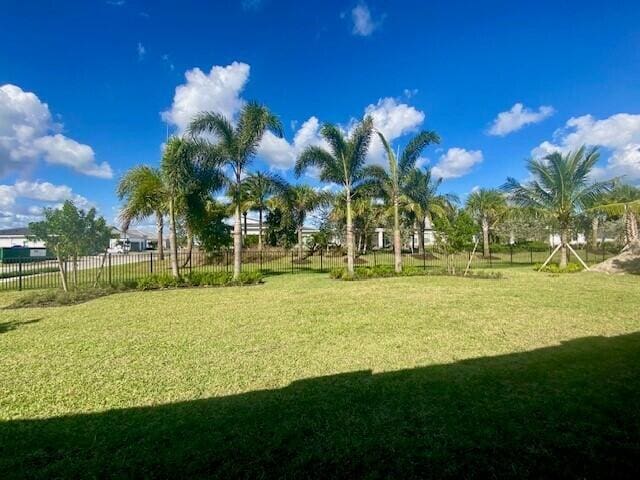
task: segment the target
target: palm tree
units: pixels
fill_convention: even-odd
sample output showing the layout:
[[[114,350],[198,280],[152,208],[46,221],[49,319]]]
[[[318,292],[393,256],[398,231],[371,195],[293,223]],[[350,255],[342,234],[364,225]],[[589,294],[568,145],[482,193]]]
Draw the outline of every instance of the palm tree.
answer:
[[[286,181],[279,176],[265,172],[256,172],[248,176],[243,183],[243,207],[244,211],[251,210],[258,210],[258,250],[262,252],[263,244],[263,213],[267,206],[267,200],[272,196],[287,190],[288,186]]]
[[[443,179],[433,177],[430,169],[421,170],[416,168],[409,172],[404,190],[404,195],[407,201],[406,208],[411,215],[415,218],[416,227],[418,232],[418,249],[420,254],[424,254],[424,242],[425,224],[428,219],[431,223],[435,217],[441,218],[446,216],[448,212],[452,210],[452,206],[457,200],[456,195],[446,194],[438,194],[438,190]]]
[[[242,108],[235,126],[224,115],[214,112],[203,112],[194,118],[189,127],[189,132],[194,136],[204,133],[213,134],[216,138],[217,143],[213,146],[222,162],[231,169],[232,198],[234,210],[234,226],[233,237],[234,259],[234,279],[238,279],[241,271],[242,247],[242,182],[248,166],[251,160],[256,153],[260,142],[265,132],[269,130],[282,137],[282,126],[280,120],[264,106],[254,102],[249,102]]]
[[[600,203],[596,206],[591,208],[592,211],[623,218],[625,225],[625,247],[639,241],[638,224],[638,215],[640,215],[640,189],[631,185],[625,184],[616,184],[609,194],[600,199]]]
[[[177,254],[177,215],[183,215],[189,236],[193,235],[191,226],[197,221],[198,215],[205,207],[211,193],[221,187],[226,182],[220,167],[223,160],[218,149],[206,142],[175,137],[171,137],[166,144],[161,163],[160,171],[166,194],[170,227],[171,268],[174,277],[179,277],[179,268]]]
[[[472,216],[481,226],[483,238],[483,254],[486,258],[490,256],[489,239],[489,232],[495,225],[505,214],[507,210],[507,205],[503,193],[495,189],[486,189],[482,188],[471,193],[467,199],[466,204],[466,208]]]
[[[564,155],[558,152],[551,153],[542,159],[528,159],[527,164],[527,170],[531,173],[533,180],[522,184],[512,178],[508,178],[502,189],[509,193],[511,198],[517,205],[538,209],[549,214],[557,223],[560,233],[560,268],[565,268],[567,264],[567,246],[569,230],[579,212],[587,208],[602,194],[610,190],[609,182],[589,182],[589,175],[600,157],[596,148],[587,151],[584,146]]]
[[[373,130],[373,122],[371,117],[366,117],[363,121],[357,124],[348,139],[337,126],[330,124],[323,125],[320,132],[325,141],[329,144],[329,150],[319,146],[307,146],[296,161],[295,170],[296,175],[300,176],[308,167],[319,167],[321,181],[339,184],[343,187],[346,200],[346,232],[347,254],[347,269],[350,276],[354,274],[354,250],[353,227],[351,205],[352,193],[366,178],[367,173],[365,167],[366,157],[370,143]]]
[[[298,258],[301,262],[304,253],[303,232],[304,224],[309,213],[322,205],[327,203],[329,197],[323,192],[319,192],[307,185],[295,185],[281,191],[272,204],[286,213],[285,220],[292,222],[296,229],[298,252]]]
[[[160,170],[146,165],[141,165],[131,169],[121,178],[117,187],[117,197],[124,203],[119,216],[123,231],[127,231],[131,223],[135,221],[141,221],[152,216],[156,217],[157,238],[159,259],[164,260],[163,232],[164,226],[164,217],[167,212],[167,194]]]
[[[388,170],[378,166],[368,167],[368,173],[373,177],[379,193],[393,209],[393,235],[395,272],[400,273],[402,269],[401,235],[400,228],[400,206],[404,191],[407,185],[407,181],[411,172],[415,167],[416,162],[423,149],[431,143],[439,143],[439,136],[434,132],[423,131],[413,138],[407,145],[398,159],[382,133],[377,132],[385,150],[388,161]]]

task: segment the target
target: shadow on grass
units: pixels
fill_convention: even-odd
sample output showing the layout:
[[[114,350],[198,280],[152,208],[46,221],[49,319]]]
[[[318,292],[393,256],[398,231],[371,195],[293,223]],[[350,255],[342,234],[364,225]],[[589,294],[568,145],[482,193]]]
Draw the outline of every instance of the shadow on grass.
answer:
[[[12,330],[14,330],[22,326],[39,322],[43,318],[37,318],[37,319],[21,321],[14,321],[4,322],[0,323],[0,334],[2,334]]]
[[[640,333],[611,338],[593,337],[569,341],[557,346],[526,352],[386,373],[362,371],[297,381],[284,388],[171,404],[47,419],[0,422],[0,471],[3,477],[75,478],[82,477],[145,478],[283,478],[412,478],[437,477],[636,478],[640,470]]]

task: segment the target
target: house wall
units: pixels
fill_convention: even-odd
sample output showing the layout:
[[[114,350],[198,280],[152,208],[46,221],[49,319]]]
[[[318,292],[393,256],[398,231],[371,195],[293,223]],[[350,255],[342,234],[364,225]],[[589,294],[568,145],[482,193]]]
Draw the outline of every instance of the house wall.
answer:
[[[44,242],[38,241],[34,241],[28,240],[28,238],[24,236],[2,236],[0,239],[0,248],[9,248],[15,246],[27,247],[36,248],[44,248]]]

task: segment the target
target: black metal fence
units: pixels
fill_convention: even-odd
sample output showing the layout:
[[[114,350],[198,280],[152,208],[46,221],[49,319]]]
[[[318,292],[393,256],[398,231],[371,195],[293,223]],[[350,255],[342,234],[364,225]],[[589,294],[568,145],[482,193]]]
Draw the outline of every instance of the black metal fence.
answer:
[[[71,285],[115,284],[134,281],[152,273],[171,273],[171,263],[168,253],[162,259],[156,251],[138,253],[98,255],[79,258],[77,262],[67,261],[63,266],[66,271],[67,282]],[[471,269],[501,268],[522,265],[531,265],[544,262],[552,251],[504,246],[485,258],[480,252],[473,255],[471,251],[450,254],[432,246],[423,252],[402,252],[403,264],[411,267],[427,269],[446,269],[460,272],[465,269],[471,259]],[[304,251],[268,248],[261,251],[256,249],[242,249],[242,271],[253,272],[258,271],[265,275],[304,272],[328,272],[335,268],[346,267],[346,257],[342,252],[331,250]],[[0,290],[14,290],[56,288],[62,286],[58,263],[54,260],[34,262],[32,258],[15,258],[10,263],[0,264]],[[194,271],[233,272],[233,251],[225,250],[214,253],[207,253],[195,250],[190,255],[182,250],[178,255],[178,264],[182,273]],[[365,266],[394,265],[394,253],[389,250],[372,250],[356,256],[356,267]],[[586,263],[597,263],[612,255],[603,248],[596,251],[583,248],[575,250]],[[570,253],[570,261],[576,261]]]

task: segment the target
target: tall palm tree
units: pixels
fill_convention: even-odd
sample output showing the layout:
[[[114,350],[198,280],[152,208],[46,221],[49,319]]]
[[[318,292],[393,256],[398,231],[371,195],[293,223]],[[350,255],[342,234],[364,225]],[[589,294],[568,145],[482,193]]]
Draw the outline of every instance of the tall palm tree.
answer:
[[[164,261],[164,249],[163,240],[164,218],[167,212],[167,193],[160,170],[146,165],[132,167],[120,180],[117,187],[117,197],[124,203],[119,216],[123,231],[127,230],[133,221],[141,221],[154,215],[156,220],[157,238],[159,259]]]
[[[486,258],[490,256],[489,237],[489,232],[496,224],[507,212],[507,205],[506,200],[502,192],[498,190],[482,188],[471,193],[467,199],[466,204],[466,208],[472,216],[481,226],[483,238],[483,254]]]
[[[411,215],[415,218],[416,228],[418,232],[418,249],[420,254],[424,254],[424,237],[426,220],[428,220],[432,223],[434,218],[441,218],[446,216],[452,209],[453,204],[458,201],[456,195],[446,194],[439,194],[438,190],[443,179],[433,177],[430,169],[421,170],[416,168],[409,172],[404,190],[404,195],[407,201],[406,208]]]
[[[407,145],[398,159],[382,133],[377,132],[385,150],[388,162],[388,170],[378,166],[368,167],[368,172],[373,177],[379,193],[393,209],[393,235],[395,271],[399,274],[402,270],[401,235],[400,228],[400,206],[403,194],[411,171],[415,168],[415,164],[423,149],[428,145],[434,143],[439,143],[439,136],[434,132],[423,131],[414,137]]]
[[[602,197],[599,204],[591,208],[592,211],[623,218],[625,226],[625,247],[640,241],[638,225],[638,217],[640,214],[640,189],[631,185],[617,183],[608,195]]]
[[[567,264],[567,246],[569,230],[578,213],[586,209],[595,201],[597,197],[610,189],[609,182],[589,182],[589,175],[599,158],[599,154],[596,148],[587,151],[584,146],[564,155],[558,152],[551,153],[542,159],[528,159],[527,164],[527,170],[531,173],[533,180],[522,184],[513,178],[508,178],[502,188],[506,191],[517,205],[538,209],[549,214],[557,223],[560,233],[560,267],[565,268]]]
[[[260,142],[265,132],[269,130],[281,137],[282,133],[282,125],[279,119],[268,109],[264,106],[254,102],[249,102],[242,109],[235,125],[222,114],[215,112],[204,112],[197,115],[190,124],[189,131],[194,136],[204,133],[212,134],[217,138],[214,147],[219,157],[231,170],[232,198],[234,209],[234,224],[233,237],[234,259],[234,279],[238,279],[241,271],[242,247],[242,182],[247,169],[258,148]]]
[[[223,161],[218,149],[204,141],[173,137],[167,141],[161,162],[160,171],[166,193],[170,226],[171,267],[173,276],[178,277],[179,273],[177,242],[177,216],[182,214],[190,236],[192,230],[191,226],[197,221],[197,217],[204,207],[211,194],[225,183],[225,179],[220,167]]]
[[[267,208],[267,201],[272,196],[286,191],[288,187],[287,182],[279,176],[266,172],[256,172],[248,176],[243,183],[243,207],[245,211],[250,210],[258,210],[258,250],[262,252],[263,246],[263,213]]]
[[[296,162],[295,172],[298,177],[309,167],[316,167],[320,169],[320,181],[339,184],[343,187],[346,200],[346,232],[347,254],[347,271],[352,276],[354,272],[354,251],[353,226],[351,206],[352,193],[366,178],[365,162],[373,131],[373,120],[368,116],[356,126],[348,138],[343,133],[337,126],[330,124],[323,125],[320,132],[325,141],[329,144],[329,150],[319,146],[308,146],[300,155]]]

